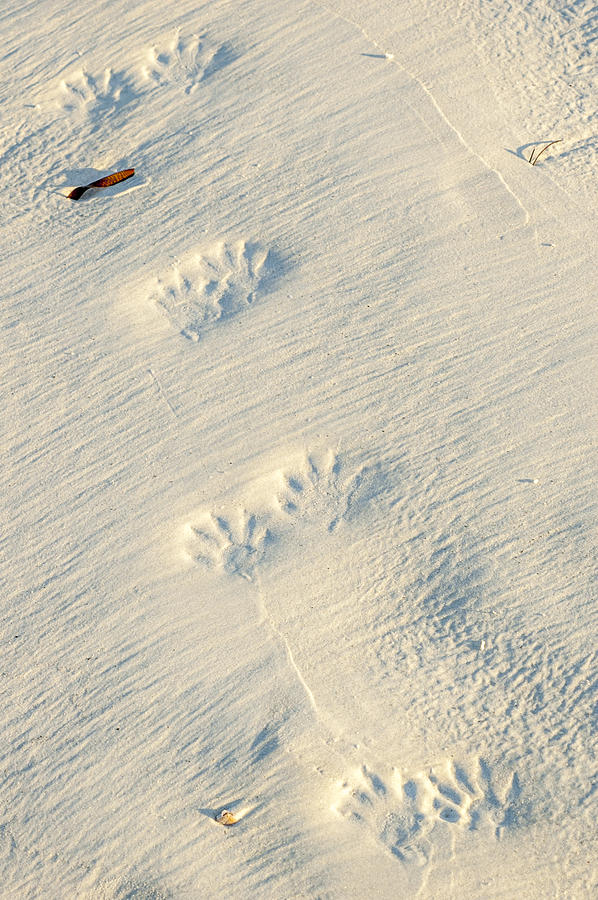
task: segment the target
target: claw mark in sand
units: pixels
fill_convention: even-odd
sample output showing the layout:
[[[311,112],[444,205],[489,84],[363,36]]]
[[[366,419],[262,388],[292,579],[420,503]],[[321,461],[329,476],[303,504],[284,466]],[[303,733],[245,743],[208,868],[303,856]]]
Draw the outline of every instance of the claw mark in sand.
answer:
[[[356,478],[350,479],[347,487],[339,484],[340,461],[333,449],[329,448],[321,452],[315,451],[296,457],[291,465],[282,467],[250,486],[242,502],[229,510],[217,512],[202,510],[184,524],[183,546],[184,556],[205,568],[252,580],[253,572],[269,548],[302,522],[321,523],[329,531],[336,526],[342,517],[338,510],[346,510]],[[149,370],[157,385],[161,387],[153,373]]]
[[[258,245],[240,240],[233,243],[222,241],[188,255],[157,280],[149,298],[151,303],[161,310],[171,324],[185,337],[195,342],[199,340],[202,333],[218,322],[232,317],[250,307],[264,290],[271,271],[271,253]]]
[[[236,54],[229,44],[212,44],[206,35],[193,35],[187,38],[182,38],[178,30],[169,45],[161,51],[153,47],[147,52],[147,63],[142,70],[144,78],[160,85],[171,84],[183,90],[185,94],[195,93],[200,83],[236,59]]]
[[[232,575],[236,575],[251,581],[253,572],[268,544],[273,538],[265,519],[255,514],[240,509],[227,518],[205,512],[192,522],[185,524],[185,552],[188,558],[206,568]]]
[[[278,510],[282,522],[294,523],[307,518],[312,520],[319,519],[331,531],[339,517],[334,514],[343,505],[346,492],[343,486],[339,484],[340,460],[331,447],[321,452],[312,452],[296,462],[292,468],[283,468],[274,472],[271,478],[273,497],[272,506]]]
[[[336,796],[331,810],[365,829],[395,857],[403,862],[426,865],[434,853],[435,845],[442,842],[443,829],[455,830],[454,834],[488,828],[498,840],[507,828],[517,825],[525,808],[521,801],[521,787],[517,773],[513,771],[498,776],[482,758],[475,758],[469,763],[457,764],[447,759],[425,770],[406,776],[396,768],[383,777],[364,764],[336,786]]]
[[[84,70],[73,73],[68,80],[61,81],[57,104],[67,114],[76,119],[86,119],[109,115],[119,111],[127,103],[131,102],[137,96],[132,81],[125,72],[114,72],[111,68],[106,68],[102,76],[96,78]]]

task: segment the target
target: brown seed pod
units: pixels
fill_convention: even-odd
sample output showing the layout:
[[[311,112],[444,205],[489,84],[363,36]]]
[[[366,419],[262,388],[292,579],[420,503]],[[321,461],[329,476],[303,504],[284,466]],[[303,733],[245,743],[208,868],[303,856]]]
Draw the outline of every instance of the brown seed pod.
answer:
[[[130,169],[125,169],[94,181],[86,185],[74,188],[68,195],[68,199],[77,200],[90,188],[95,188],[108,187],[132,177],[135,173],[135,168]]]

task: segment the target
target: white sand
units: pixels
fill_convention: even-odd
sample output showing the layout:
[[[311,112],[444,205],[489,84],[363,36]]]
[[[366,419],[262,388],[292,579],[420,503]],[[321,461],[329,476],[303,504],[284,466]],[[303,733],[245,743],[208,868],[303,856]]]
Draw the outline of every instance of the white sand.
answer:
[[[377,0],[138,0],[9,2],[0,14],[2,53],[0,152],[2,387],[2,791],[0,895],[12,898],[590,898],[598,891],[596,760],[597,278],[598,141],[596,112],[598,20],[591,0],[534,4]],[[133,180],[66,200],[71,187],[134,165]],[[558,139],[534,167],[526,162],[533,147]],[[213,820],[223,807],[240,820],[229,829]]]

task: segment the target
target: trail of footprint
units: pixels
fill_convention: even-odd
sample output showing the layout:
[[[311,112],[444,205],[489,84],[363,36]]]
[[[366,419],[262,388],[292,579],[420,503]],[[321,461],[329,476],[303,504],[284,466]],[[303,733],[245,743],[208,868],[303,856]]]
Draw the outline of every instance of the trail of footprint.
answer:
[[[278,641],[310,707],[315,728],[307,745],[299,751],[332,786],[331,812],[348,821],[398,863],[410,867],[415,880],[427,879],[433,864],[450,861],[455,855],[458,837],[466,838],[469,832],[484,832],[492,839],[500,839],[505,831],[527,824],[529,814],[517,772],[494,768],[482,758],[455,762],[449,757],[428,768],[411,772],[384,768],[384,764],[359,762],[361,752],[317,700],[290,639],[271,612],[260,569],[267,562],[271,566],[282,546],[297,537],[297,529],[312,530],[312,539],[324,538],[342,525],[350,525],[385,488],[381,466],[363,466],[349,477],[344,477],[340,458],[331,447],[322,451],[300,454],[247,488],[242,502],[223,512],[203,511],[189,518],[184,527],[183,550],[189,560],[213,573],[247,579],[255,585],[260,619]],[[358,764],[339,780],[334,781],[353,761]]]
[[[18,216],[29,203],[52,205],[59,209],[57,187],[70,186],[80,173],[81,160],[104,157],[106,149],[115,145],[117,131],[129,127],[137,132],[132,115],[143,100],[151,94],[156,86],[176,85],[189,94],[238,56],[228,43],[214,43],[204,35],[187,37],[178,33],[165,50],[146,49],[147,63],[142,66],[129,66],[116,70],[107,67],[103,72],[91,72],[81,67],[67,72],[63,78],[42,86],[34,104],[27,104],[28,114],[24,121],[10,126],[13,137],[9,145],[0,148],[0,156],[6,164],[0,168],[0,184],[7,195],[4,200]],[[121,167],[126,167],[127,160],[121,160]],[[119,161],[112,159],[107,166]]]
[[[187,94],[193,93],[201,82],[209,78],[236,58],[235,50],[227,43],[219,44],[211,42],[205,35],[184,37],[178,32],[167,48],[160,50],[153,47],[146,51],[147,63],[141,67],[141,79],[138,71],[131,67],[118,71],[106,68],[102,74],[96,76],[82,68],[71,72],[53,90],[50,101],[79,124],[81,119],[102,117],[119,111],[157,85],[177,85]]]
[[[234,242],[220,241],[188,255],[157,280],[149,296],[150,303],[162,312],[174,328],[187,338],[195,342],[199,341],[201,334],[218,322],[232,317],[250,307],[259,296],[274,270],[273,259],[268,250],[256,244],[241,240]]]
[[[319,518],[325,523],[338,520],[337,507],[346,505],[343,499],[346,492],[338,483],[340,462],[335,452],[329,448],[321,452],[307,453],[295,460],[291,466],[278,469],[252,486],[243,502],[224,512],[201,511],[187,521],[183,529],[183,552],[187,558],[206,569],[252,580],[255,569],[267,551],[301,520]]]
[[[301,529],[302,543],[309,532],[314,542],[323,539],[343,523],[351,523],[372,498],[380,476],[378,467],[363,466],[348,477],[343,477],[341,461],[336,451],[329,447],[294,455],[284,464],[249,485],[238,503],[216,511],[204,509],[189,517],[183,526],[179,546],[185,559],[208,574],[224,577],[241,577],[255,584],[255,600],[261,623],[269,629],[284,650],[288,664],[302,688],[320,730],[320,737],[337,758],[334,771],[343,771],[351,746],[319,707],[316,698],[297,661],[289,638],[270,612],[268,594],[262,585],[261,566],[276,564],[277,555],[296,547],[297,529]]]
[[[287,634],[271,614],[260,574],[261,564],[276,562],[276,554],[297,535],[297,529],[310,530],[315,541],[345,524],[350,526],[370,501],[384,490],[384,477],[380,466],[363,466],[349,477],[344,477],[340,459],[331,447],[322,451],[300,454],[247,488],[241,502],[224,511],[203,510],[188,519],[183,528],[182,550],[188,560],[210,572],[232,577],[242,577],[254,583],[261,620],[277,638],[313,712],[322,744],[307,751],[309,760],[328,759],[329,779],[346,770],[351,760],[359,760],[359,750],[320,707]],[[360,763],[334,785],[331,810],[356,825],[396,861],[429,871],[431,861],[454,856],[456,836],[483,830],[497,840],[508,830],[527,824],[529,813],[517,772],[495,769],[481,757],[461,762],[447,758],[424,770],[408,772]]]
[[[196,91],[200,83],[233,61],[237,56],[229,43],[214,44],[204,35],[193,35],[189,37],[182,37],[178,31],[168,46],[162,50],[152,47],[147,53],[147,63],[142,70],[143,77],[147,80],[159,85],[174,85],[189,95]]]
[[[403,862],[425,866],[434,854],[435,846],[444,843],[442,830],[463,831],[489,828],[498,840],[506,829],[518,825],[525,813],[525,808],[521,801],[521,787],[517,773],[512,771],[499,777],[482,758],[474,758],[470,763],[456,764],[448,758],[428,769],[406,776],[396,769],[384,778],[364,764],[336,786],[332,809],[337,814],[351,820],[372,835],[394,856]]]

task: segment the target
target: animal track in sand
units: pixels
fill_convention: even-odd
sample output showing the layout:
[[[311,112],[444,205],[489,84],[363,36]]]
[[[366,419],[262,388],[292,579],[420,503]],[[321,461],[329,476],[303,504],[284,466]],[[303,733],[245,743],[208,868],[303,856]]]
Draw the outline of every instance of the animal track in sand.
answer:
[[[95,76],[83,69],[76,70],[60,81],[51,101],[76,121],[112,114],[143,95],[151,86],[146,83],[164,85],[173,84],[181,88],[187,94],[193,93],[199,84],[234,60],[236,56],[230,44],[212,44],[204,35],[185,38],[178,31],[169,46],[163,50],[152,48],[146,52],[147,64],[142,67],[140,80],[138,71],[131,67],[118,72],[107,67],[101,75]]]
[[[108,67],[101,77],[95,78],[83,69],[72,74],[69,80],[60,81],[59,91],[56,102],[66,113],[76,119],[92,118],[99,115],[105,116],[120,110],[125,105],[135,99],[137,95],[132,79],[124,72],[114,72]]]
[[[441,842],[443,829],[465,832],[489,827],[498,839],[505,829],[518,823],[524,808],[521,803],[521,786],[516,772],[510,772],[501,778],[494,773],[483,759],[475,758],[469,765],[458,765],[449,759],[405,778],[396,768],[385,778],[363,765],[348,778],[336,786],[337,795],[332,805],[333,811],[364,828],[400,861],[425,865],[432,856],[434,845]]]
[[[345,495],[338,485],[340,464],[337,456],[331,448],[321,452],[305,453],[290,466],[278,469],[255,485],[244,502],[224,514],[203,510],[184,524],[183,549],[187,558],[209,570],[240,576],[250,580],[256,567],[263,558],[269,547],[280,540],[301,521],[319,521],[326,525],[339,519],[336,512]]]
[[[212,44],[205,35],[193,35],[184,39],[178,31],[166,49],[159,50],[153,47],[147,53],[147,63],[142,70],[145,79],[160,85],[169,84],[175,85],[187,94],[193,94],[201,83],[234,60],[236,56],[230,44]]]
[[[332,523],[336,521],[334,514],[343,503],[344,491],[339,484],[340,462],[334,451],[329,448],[321,453],[306,454],[295,466],[289,469],[281,469],[273,474],[275,504],[284,520],[294,522],[306,517],[313,519],[318,516],[326,524],[329,530]]]
[[[227,517],[214,515],[209,512],[205,512],[185,525],[185,552],[190,559],[204,567],[251,580],[253,570],[262,557],[266,547],[273,538],[264,517],[239,509],[232,515]]]
[[[68,186],[76,185],[82,161],[95,159],[94,165],[107,168],[118,163],[119,157],[103,160],[107,150],[112,151],[119,143],[117,132],[126,131],[130,134],[123,146],[134,147],[139,133],[138,111],[144,106],[142,124],[164,121],[164,99],[156,85],[174,85],[190,95],[197,87],[235,59],[238,55],[227,42],[213,42],[204,35],[185,37],[178,32],[165,49],[143,48],[140,62],[122,66],[89,71],[80,65],[66,72],[63,77],[40,85],[35,104],[24,104],[28,108],[36,108],[36,113],[27,113],[25,121],[12,129],[13,136],[0,151],[5,164],[0,169],[0,183],[9,186],[16,197],[7,201],[17,211],[21,209],[23,195],[30,202],[48,204],[48,193],[56,193],[57,174],[62,172]],[[135,163],[123,157],[122,167]],[[65,165],[71,170],[67,175]]]
[[[157,280],[149,298],[151,303],[162,310],[171,324],[185,337],[195,342],[199,340],[202,333],[218,322],[228,319],[247,309],[255,302],[272,271],[270,252],[260,246],[243,240],[233,242],[220,241],[190,254],[174,265],[167,273]]]

